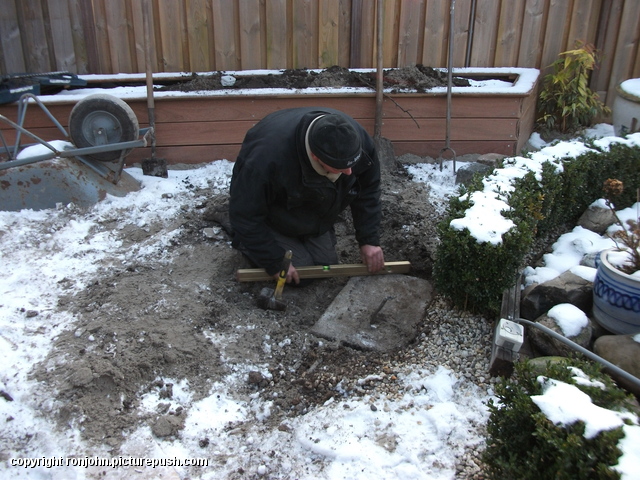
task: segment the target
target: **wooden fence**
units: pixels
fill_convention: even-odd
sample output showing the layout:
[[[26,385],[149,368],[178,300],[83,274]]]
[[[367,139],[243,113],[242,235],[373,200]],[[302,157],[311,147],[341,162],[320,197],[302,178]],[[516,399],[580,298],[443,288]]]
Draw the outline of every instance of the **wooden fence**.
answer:
[[[376,0],[149,0],[155,48],[153,72],[176,72],[296,68],[322,68],[334,65],[369,68],[376,66]],[[640,76],[640,2],[636,0],[455,0],[453,66],[489,67],[512,66],[544,69],[556,59],[559,53],[573,47],[577,40],[595,44],[602,56],[599,69],[592,75],[591,88],[601,93],[607,104],[612,105],[616,85],[626,79]],[[0,0],[0,73],[67,71],[79,74],[104,74],[145,72],[145,45],[143,31],[143,8],[147,0]],[[386,68],[420,64],[436,67],[447,66],[450,0],[383,0],[383,59]]]

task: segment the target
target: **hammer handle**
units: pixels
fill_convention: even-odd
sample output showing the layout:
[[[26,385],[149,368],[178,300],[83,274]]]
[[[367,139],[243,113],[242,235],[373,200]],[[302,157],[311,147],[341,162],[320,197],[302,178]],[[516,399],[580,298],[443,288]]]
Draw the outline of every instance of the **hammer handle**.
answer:
[[[277,301],[281,299],[282,293],[292,258],[292,250],[287,250],[285,254],[279,275],[274,293],[274,297]]]

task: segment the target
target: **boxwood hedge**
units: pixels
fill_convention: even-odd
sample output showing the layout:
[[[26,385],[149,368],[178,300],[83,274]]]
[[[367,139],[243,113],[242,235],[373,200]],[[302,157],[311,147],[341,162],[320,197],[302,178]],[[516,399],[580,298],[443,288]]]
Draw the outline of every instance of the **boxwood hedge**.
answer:
[[[452,220],[464,217],[466,211],[471,205],[470,195],[464,195],[485,188],[481,178],[476,178],[469,186],[460,188],[459,196],[453,196],[449,201],[445,218],[438,226],[439,244],[437,248],[433,272],[436,289],[451,300],[458,308],[495,316],[499,311],[503,291],[511,287],[518,272],[525,267],[524,260],[537,238],[573,225],[592,202],[602,197],[602,185],[607,178],[617,178],[625,183],[624,193],[617,200],[617,208],[626,208],[636,202],[636,191],[640,186],[640,147],[621,143],[612,143],[605,151],[591,143],[589,151],[578,156],[561,159],[562,169],[551,162],[546,162],[538,176],[531,172],[513,182],[515,188],[508,195],[510,210],[502,214],[513,221],[515,226],[502,237],[502,243],[498,245],[480,242],[465,229],[457,230],[450,226]]]

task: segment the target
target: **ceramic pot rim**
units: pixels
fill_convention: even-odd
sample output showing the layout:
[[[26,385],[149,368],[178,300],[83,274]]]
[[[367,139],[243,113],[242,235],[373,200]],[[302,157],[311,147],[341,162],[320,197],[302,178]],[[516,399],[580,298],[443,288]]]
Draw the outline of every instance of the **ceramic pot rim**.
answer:
[[[604,250],[600,252],[600,261],[607,266],[607,268],[614,271],[619,275],[630,280],[630,281],[634,281],[640,283],[640,277],[631,275],[624,272],[620,270],[608,260],[609,253],[618,252],[623,251],[615,247]]]

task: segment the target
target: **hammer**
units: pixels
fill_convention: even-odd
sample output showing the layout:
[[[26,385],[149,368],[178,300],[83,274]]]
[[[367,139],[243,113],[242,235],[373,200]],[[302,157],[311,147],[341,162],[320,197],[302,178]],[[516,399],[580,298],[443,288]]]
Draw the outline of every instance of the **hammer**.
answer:
[[[258,306],[263,309],[268,310],[275,310],[282,311],[286,310],[286,303],[281,300],[283,290],[292,257],[292,250],[287,250],[284,257],[275,289],[263,288],[258,299]]]

